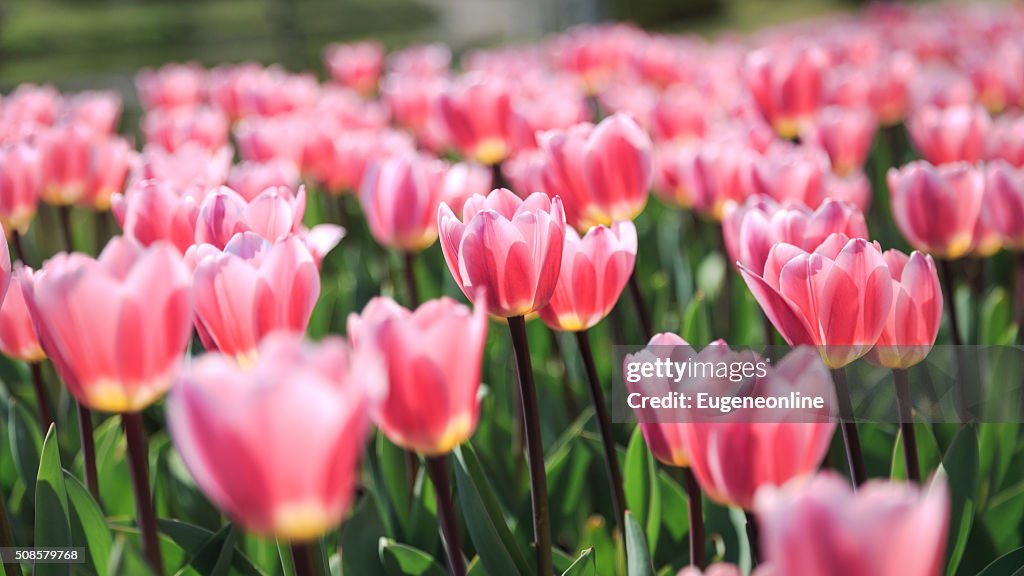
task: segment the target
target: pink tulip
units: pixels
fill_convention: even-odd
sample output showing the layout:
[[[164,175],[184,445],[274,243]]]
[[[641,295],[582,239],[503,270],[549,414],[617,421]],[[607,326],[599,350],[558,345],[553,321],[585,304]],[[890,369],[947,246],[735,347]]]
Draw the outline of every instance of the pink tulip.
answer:
[[[245,160],[259,162],[280,161],[289,162],[298,170],[304,169],[303,160],[309,121],[306,117],[291,115],[280,115],[268,118],[250,118],[239,122],[235,129],[235,138],[238,144],[240,156]]]
[[[671,89],[662,94],[651,110],[651,133],[653,138],[660,141],[671,140],[679,140],[683,141],[702,138],[706,132],[710,114],[708,109],[712,107],[712,103],[698,91],[688,87]]]
[[[893,303],[889,318],[874,348],[868,358],[884,367],[905,369],[917,364],[925,358],[935,342],[942,317],[943,297],[935,264],[932,257],[916,251],[909,256],[895,249],[885,251],[884,256],[892,277]]]
[[[981,213],[985,184],[985,175],[981,170],[964,163],[958,163],[936,167],[920,161],[911,163],[899,169],[891,168],[887,175],[893,216],[902,234],[914,248],[941,258],[954,259],[964,256],[971,249],[975,229]]]
[[[40,154],[36,148],[24,143],[18,143],[0,149],[0,223],[5,231],[10,232],[26,233],[37,211],[42,186],[41,175]]]
[[[440,121],[437,102],[446,85],[446,80],[442,77],[430,77],[422,78],[397,74],[392,74],[385,77],[381,84],[381,94],[397,123],[421,139],[428,139],[428,134]]]
[[[272,160],[267,162],[252,162],[244,161],[231,167],[227,177],[227,186],[237,192],[245,199],[250,202],[263,192],[269,188],[282,187],[293,189],[300,185],[301,177],[294,165],[284,160]]]
[[[630,52],[643,36],[643,32],[633,27],[622,24],[609,24],[575,28],[563,34],[553,46],[553,58],[561,68],[578,76],[590,94],[598,94],[613,80],[625,71]]]
[[[174,443],[192,477],[206,496],[244,529],[259,534],[294,541],[314,540],[340,523],[348,512],[357,483],[359,460],[370,429],[371,416],[387,383],[379,360],[352,352],[342,339],[334,337],[313,346],[297,335],[279,335],[268,339],[260,346],[259,361],[252,369],[245,369],[217,354],[201,356],[177,382],[168,401],[167,420]]]
[[[758,274],[741,263],[738,267],[747,285],[769,319],[790,345],[811,345],[819,347],[824,360],[832,368],[843,367],[866,353],[875,345],[890,315],[893,297],[890,271],[879,247],[862,238],[851,239],[841,234],[832,234],[811,253],[793,245],[784,243],[774,245],[767,258],[763,274]]]
[[[859,208],[863,212],[869,211],[872,195],[871,184],[865,172],[858,170],[842,176],[831,173],[825,174],[824,193],[826,199],[849,203]]]
[[[610,228],[600,225],[591,228],[582,238],[571,227],[566,230],[560,274],[551,301],[538,312],[542,320],[552,329],[562,331],[578,331],[590,329],[609,314],[617,302],[634,268],[637,249],[637,236],[634,224],[627,220],[614,223]]]
[[[1007,247],[1017,251],[1024,250],[1024,173],[1002,161],[996,161],[988,165],[986,176],[986,187],[982,203],[982,219]]]
[[[367,41],[342,44],[331,44],[325,49],[323,58],[328,71],[334,80],[364,95],[371,95],[376,90],[379,79],[384,66],[385,50],[381,44]]]
[[[1005,114],[994,118],[987,136],[986,149],[986,158],[990,160],[1001,159],[1018,168],[1024,167],[1024,115],[1016,114]]]
[[[765,154],[754,162],[751,178],[751,193],[767,195],[780,202],[793,201],[802,203],[812,208],[818,207],[825,198],[825,182],[830,170],[828,156],[820,150],[806,146],[799,146],[781,143],[771,146]]]
[[[216,151],[227,144],[230,126],[227,116],[219,110],[206,107],[184,110],[168,110],[156,109],[147,113],[142,122],[142,130],[146,144],[155,144],[172,153],[178,150],[187,142],[192,142],[210,151]]]
[[[93,150],[94,138],[84,130],[71,127],[57,127],[39,134],[38,142],[41,159],[41,175],[43,184],[42,199],[50,204],[59,205],[70,205],[83,200],[88,191],[90,173],[93,160]]]
[[[544,174],[544,190],[548,195],[562,197],[566,205],[567,220],[574,228],[585,230],[596,224],[608,225],[617,220],[632,220],[645,208],[652,179],[651,141],[630,117],[616,113],[595,126],[583,123],[564,131],[550,131],[540,135],[540,144],[546,155],[547,165]]]
[[[112,136],[116,131],[118,122],[121,116],[122,104],[120,93],[112,91],[86,91],[77,94],[67,100],[62,120],[67,123],[83,127],[97,137]]]
[[[752,192],[751,180],[755,165],[761,155],[753,148],[742,143],[726,139],[705,142],[693,153],[683,152],[670,159],[671,171],[667,182],[675,188],[674,197],[683,199],[682,205],[691,207],[700,214],[716,221],[720,221],[729,202],[743,202]]]
[[[440,116],[452,140],[463,156],[486,165],[499,163],[511,154],[513,142],[513,122],[511,89],[507,81],[496,76],[470,74],[449,85],[439,98],[438,105]]]
[[[827,200],[814,211],[799,203],[780,205],[769,197],[755,195],[742,205],[734,205],[727,210],[722,225],[725,247],[731,261],[741,264],[756,274],[763,274],[766,261],[773,246],[781,242],[797,246],[806,251],[813,251],[833,233],[839,233],[851,238],[868,238],[868,233],[864,215],[857,207],[849,203]]]
[[[51,126],[56,122],[60,109],[63,104],[60,93],[53,86],[47,85],[20,84],[16,89],[4,97],[2,110],[0,110],[5,124],[33,129],[46,126]]]
[[[198,107],[205,99],[205,87],[207,72],[197,64],[186,64],[170,63],[157,70],[146,69],[139,72],[135,79],[136,87],[144,108],[149,109],[186,109]]]
[[[780,575],[821,576],[937,576],[944,571],[944,557],[950,510],[949,494],[945,481],[936,477],[927,488],[901,482],[872,481],[853,492],[849,483],[832,473],[822,473],[809,481],[790,484],[780,489],[766,489],[757,496],[755,505],[760,528],[762,554]]]
[[[132,184],[124,194],[115,194],[112,198],[112,212],[119,223],[125,235],[146,246],[162,241],[172,243],[182,255],[193,244],[195,237],[195,228],[204,189],[200,187],[192,187],[182,190],[173,183],[160,180],[143,180]]]
[[[674,413],[648,407],[636,409],[637,418],[647,447],[657,459],[668,466],[685,467],[690,465],[690,457],[685,441],[683,418]],[[646,349],[636,354],[627,356],[624,362],[660,359],[671,360],[677,356],[680,361],[697,355],[687,342],[674,333],[667,332],[657,334],[651,338]],[[653,396],[662,396],[675,390],[675,385],[666,378],[643,378],[640,382],[634,383],[626,379],[626,385],[630,393],[638,392]]]
[[[477,289],[484,288],[488,312],[500,317],[520,316],[539,310],[551,300],[558,279],[565,236],[565,218],[561,200],[538,193],[531,194],[525,201],[506,189],[496,189],[486,196],[476,195],[465,203],[461,222],[446,203],[442,203],[438,211],[438,226],[442,249],[451,274],[465,295],[472,301],[478,297]]]
[[[112,195],[121,192],[130,171],[138,163],[138,156],[125,139],[117,138],[110,138],[94,145],[92,153],[92,161],[85,196],[79,201],[97,210],[105,211],[110,209]]]
[[[53,361],[65,384],[78,401],[92,409],[108,412],[138,412],[154,402],[167,391],[176,373],[190,337],[191,323],[188,273],[177,251],[170,244],[160,243],[145,247],[125,237],[116,237],[108,243],[97,260],[79,253],[57,255],[49,260],[34,274],[27,267],[21,279],[21,289],[44,350]]]
[[[568,78],[551,74],[547,72],[534,71],[526,78],[522,78],[513,95],[513,148],[517,151],[537,147],[536,134],[550,130],[566,129],[590,118],[592,114],[579,87]]]
[[[907,122],[907,127],[914,145],[924,159],[934,164],[943,164],[961,162],[976,163],[984,158],[986,138],[990,123],[989,115],[983,108],[967,106],[955,106],[943,109],[927,106],[914,113]]]
[[[388,69],[392,72],[421,79],[432,77],[442,76],[448,73],[452,55],[448,46],[442,43],[430,43],[409,46],[390,55],[387,60]]]
[[[258,344],[267,335],[276,331],[304,333],[320,292],[319,272],[311,254],[299,237],[291,236],[273,244],[253,233],[235,235],[221,253],[209,245],[197,245],[187,258],[195,262],[193,293],[196,328],[207,350],[217,350],[244,365],[251,366],[256,358]]]
[[[334,141],[332,154],[326,164],[310,166],[309,170],[326,186],[329,192],[336,194],[358,191],[370,164],[401,153],[411,152],[415,150],[414,142],[406,133],[392,130],[383,131],[363,131],[349,132],[345,136]]]
[[[816,46],[794,45],[757,50],[749,54],[745,64],[744,79],[763,115],[783,138],[791,138],[798,135],[803,127],[810,123],[824,100],[824,74],[829,65],[829,59],[826,53]]]
[[[370,301],[361,315],[350,314],[348,321],[349,337],[357,349],[369,348],[378,351],[388,367],[388,393],[377,416],[377,424],[391,441],[407,449],[429,456],[445,454],[469,439],[476,427],[479,415],[480,369],[487,331],[487,313],[483,304],[477,305],[475,311],[448,298],[429,301],[411,312],[388,298],[377,297]]]
[[[225,146],[215,150],[209,150],[199,144],[187,142],[171,153],[157,145],[147,145],[143,150],[135,179],[157,179],[170,181],[182,189],[196,186],[212,188],[224,183],[232,163],[234,153],[230,146]]]
[[[1024,69],[1024,60],[1021,56],[1019,42],[1011,40],[1004,40],[981,49],[970,51],[963,58],[962,66],[974,85],[979,101],[993,114],[1001,112],[1009,106],[1019,102],[1024,89],[1021,73]]]
[[[465,202],[474,195],[486,195],[493,187],[493,172],[485,166],[475,163],[459,162],[450,166],[445,176],[443,190],[443,199],[455,213],[461,213]]]
[[[877,122],[873,113],[866,109],[846,109],[834,107],[826,107],[819,113],[814,122],[804,131],[804,141],[825,151],[829,156],[832,167],[837,174],[844,175],[859,170],[864,166],[870,150]]]
[[[708,567],[704,571],[694,566],[689,566],[685,567],[675,574],[677,576],[742,576],[742,573],[738,567],[732,564],[716,563]]]
[[[447,165],[442,161],[423,155],[408,154],[393,157],[371,166],[363,182],[360,199],[370,230],[377,242],[386,247],[396,250],[413,253],[421,251],[434,243],[437,238],[437,228],[436,215],[443,198]]]
[[[21,288],[21,277],[26,273],[19,265],[9,277],[10,284],[0,308],[0,350],[5,356],[17,360],[30,363],[39,362],[45,359],[46,355],[40,343]]]

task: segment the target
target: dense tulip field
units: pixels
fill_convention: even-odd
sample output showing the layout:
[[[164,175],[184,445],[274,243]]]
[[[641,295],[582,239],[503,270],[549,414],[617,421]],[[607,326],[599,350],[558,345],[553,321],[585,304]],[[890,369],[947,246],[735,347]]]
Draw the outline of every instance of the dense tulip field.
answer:
[[[135,75],[141,124],[122,121],[122,94],[21,85],[0,100],[0,220],[7,238],[0,256],[0,556],[6,574],[352,575],[1009,576],[1024,570],[1024,442],[1019,417],[988,422],[966,399],[983,394],[968,368],[972,345],[1013,352],[1024,307],[1024,9],[1008,5],[910,8],[894,5],[712,41],[612,24],[573,29],[544,41],[453,55],[440,43],[388,52],[373,41],[328,46],[323,53],[327,79],[274,66],[170,64]],[[718,418],[676,417],[654,404],[621,406],[619,398],[719,391],[731,381],[736,406],[755,397],[829,398],[826,408],[800,417],[754,408]],[[957,419],[935,420],[917,395],[943,346],[956,361]],[[892,393],[893,419],[859,419],[860,371],[868,366]],[[744,370],[740,376],[652,376],[643,370],[685,358]],[[1024,379],[1018,363],[1003,380]]]

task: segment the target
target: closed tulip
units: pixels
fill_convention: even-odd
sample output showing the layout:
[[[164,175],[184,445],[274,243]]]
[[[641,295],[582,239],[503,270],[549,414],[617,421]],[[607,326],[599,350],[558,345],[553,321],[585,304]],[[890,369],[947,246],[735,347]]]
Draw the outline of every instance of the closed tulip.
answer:
[[[228,143],[230,125],[227,116],[219,110],[207,107],[182,110],[166,110],[156,109],[147,113],[142,122],[142,130],[146,144],[155,144],[172,153],[189,141],[212,151],[216,150]]]
[[[761,194],[769,196],[780,202],[792,201],[802,203],[812,208],[817,208],[826,198],[825,184],[830,171],[830,164],[827,154],[818,149],[808,146],[800,146],[780,142],[771,146],[764,155],[754,160],[750,181],[750,194]]]
[[[41,361],[47,357],[41,346],[21,288],[21,278],[25,273],[24,269],[16,268],[10,278],[10,283],[0,309],[0,351],[7,357],[30,363]]]
[[[636,409],[638,422],[646,444],[653,455],[664,464],[677,467],[689,466],[690,460],[685,441],[683,417],[678,413],[648,407]],[[675,357],[681,361],[696,355],[688,343],[676,334],[668,332],[657,334],[651,338],[646,349],[636,354],[627,356],[624,361],[625,367],[631,362],[636,362],[660,359],[671,360]],[[630,393],[641,393],[650,397],[662,396],[675,390],[675,384],[666,378],[642,378],[637,383],[625,378],[627,388]]]
[[[989,115],[983,108],[963,105],[944,108],[926,106],[914,113],[907,121],[907,128],[914,144],[924,159],[936,165],[959,162],[976,163],[985,157],[986,136],[990,125]]]
[[[539,136],[540,145],[547,155],[543,183],[549,196],[559,196],[565,201],[567,218],[571,226],[583,231],[597,224],[609,225],[616,220],[632,220],[642,212],[648,199],[648,191],[652,182],[652,147],[650,139],[630,117],[624,114],[614,114],[595,126],[585,123],[577,125],[564,131],[549,131]]]
[[[378,359],[352,352],[343,340],[334,337],[317,344],[304,343],[300,335],[281,335],[268,338],[260,347],[258,364],[247,370],[219,354],[208,354],[196,360],[177,382],[167,404],[167,421],[174,444],[197,485],[210,500],[243,528],[257,534],[293,541],[313,540],[341,523],[350,507],[359,474],[358,465],[370,428],[371,416],[387,384]]]
[[[590,329],[609,314],[617,302],[634,268],[637,249],[637,233],[632,221],[619,221],[608,227],[599,225],[592,228],[581,238],[575,230],[568,227],[564,243],[559,278],[550,302],[539,311],[541,319],[554,330],[567,331],[580,331]]]
[[[804,132],[804,141],[825,151],[829,156],[833,170],[840,175],[845,175],[863,168],[870,151],[877,123],[875,115],[869,108],[853,108],[825,107],[817,116],[814,121]]]
[[[283,115],[266,118],[260,117],[247,118],[236,125],[234,132],[240,155],[244,160],[260,162],[277,161],[288,162],[300,171],[306,169],[303,163],[306,138],[309,131],[310,120],[302,115]]]
[[[453,83],[443,91],[438,100],[440,116],[453,142],[463,156],[486,165],[491,165],[501,162],[513,152],[513,121],[511,88],[506,80],[495,75],[471,74]]]
[[[171,385],[188,342],[191,330],[191,309],[188,273],[179,253],[167,242],[145,247],[126,237],[117,237],[109,242],[97,260],[79,253],[59,254],[49,260],[35,274],[26,268],[21,280],[21,288],[41,342],[69,390],[81,404],[96,410],[110,412],[137,412],[159,399]]]
[[[241,162],[232,166],[227,178],[226,186],[237,192],[245,199],[250,202],[269,188],[283,187],[293,189],[299,187],[301,176],[296,168],[290,162],[277,160],[266,162]]]
[[[887,175],[893,216],[902,234],[914,248],[941,258],[952,259],[964,256],[971,248],[985,193],[985,177],[981,170],[965,163],[959,163],[936,167],[926,162],[913,162],[899,169],[890,169]]]
[[[450,271],[457,284],[472,302],[477,296],[477,290],[484,287],[488,313],[501,317],[523,316],[544,307],[551,300],[559,275],[565,237],[565,218],[561,200],[557,197],[553,199],[542,193],[533,193],[524,200],[506,189],[496,189],[486,196],[476,195],[465,203],[461,221],[446,203],[442,203],[438,211],[438,225],[442,249]]]
[[[331,76],[335,81],[364,95],[372,95],[376,89],[381,74],[384,67],[385,51],[383,46],[376,42],[354,42],[343,44],[332,44],[325,49],[323,59],[326,66]]]
[[[986,188],[982,204],[982,218],[986,223],[1007,247],[1017,251],[1024,250],[1024,173],[1001,160],[989,164],[986,174]]]
[[[148,145],[144,147],[135,179],[158,179],[169,180],[181,188],[196,186],[213,188],[224,183],[232,163],[234,152],[230,146],[224,146],[216,150],[210,150],[199,144],[192,142],[185,142],[173,152],[169,152],[158,145]]]
[[[300,238],[292,235],[273,244],[252,232],[234,236],[221,253],[207,245],[195,246],[187,259],[196,262],[192,289],[196,328],[207,349],[217,350],[244,365],[253,365],[259,341],[272,332],[281,331],[304,333],[320,292],[320,276],[314,259]]]
[[[173,183],[162,180],[142,180],[133,183],[123,195],[115,194],[112,198],[112,212],[126,235],[147,246],[160,241],[170,242],[183,254],[195,242],[195,230],[204,188],[196,185],[182,190]]]
[[[890,271],[879,247],[863,238],[851,239],[841,234],[832,234],[811,253],[786,242],[774,245],[770,251],[761,275],[741,264],[738,267],[746,283],[768,318],[790,345],[817,345],[824,360],[832,368],[842,367],[865,354],[875,345],[890,315],[893,296]]]
[[[349,338],[358,349],[368,347],[379,352],[386,364],[388,373],[388,393],[379,410],[376,421],[386,436],[397,445],[427,456],[443,455],[469,439],[476,427],[479,415],[480,370],[487,329],[487,312],[483,303],[477,305],[475,311],[448,298],[428,301],[413,311],[405,309],[389,298],[372,299],[360,315],[350,314],[348,321]]]
[[[371,166],[364,179],[360,195],[360,201],[370,230],[377,242],[386,247],[396,250],[413,253],[418,252],[432,245],[437,239],[436,213],[444,197],[445,180],[448,167],[443,161],[423,155],[405,154],[386,159]]]
[[[675,576],[742,576],[741,570],[736,565],[721,563],[715,563],[703,570],[694,566],[689,566],[682,569]],[[758,572],[758,576],[764,575]]]
[[[823,473],[806,482],[794,483],[779,489],[766,489],[757,496],[755,505],[760,531],[762,554],[781,575],[821,576],[937,576],[943,572],[950,509],[949,494],[945,481],[939,476],[926,487],[900,482],[871,481],[853,492],[849,483],[832,473]]]
[[[762,114],[783,138],[791,138],[799,135],[801,129],[809,124],[824,101],[824,77],[829,65],[829,57],[821,47],[807,45],[786,45],[753,51],[749,54],[744,66],[744,79]]]
[[[868,358],[886,367],[906,369],[922,361],[931,349],[936,339],[943,312],[943,297],[935,264],[932,257],[916,251],[909,256],[892,248],[883,254],[892,277],[893,297],[892,310],[876,345]]]
[[[0,223],[5,231],[10,232],[26,233],[37,212],[42,187],[40,157],[37,148],[24,143],[18,143],[0,150]]]
[[[144,109],[190,109],[199,106],[205,98],[205,90],[207,71],[197,64],[191,63],[170,63],[157,70],[144,69],[135,76],[136,88]]]

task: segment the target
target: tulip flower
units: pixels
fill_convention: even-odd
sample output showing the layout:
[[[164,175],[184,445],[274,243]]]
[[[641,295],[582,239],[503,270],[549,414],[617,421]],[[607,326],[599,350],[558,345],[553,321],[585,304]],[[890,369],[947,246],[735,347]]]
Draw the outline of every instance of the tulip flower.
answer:
[[[320,276],[314,259],[300,238],[291,236],[273,243],[251,232],[235,235],[220,253],[211,245],[196,245],[186,259],[196,262],[192,288],[196,328],[207,350],[216,350],[246,366],[254,365],[259,342],[270,333],[277,331],[304,333],[320,292]]]
[[[387,59],[387,66],[390,71],[399,74],[420,78],[440,76],[448,73],[452,56],[450,48],[442,43],[428,43],[409,46],[389,55]]]
[[[148,246],[160,241],[166,241],[172,244],[183,254],[194,243],[196,223],[199,213],[199,207],[204,189],[198,186],[193,186],[181,191],[174,183],[161,180],[142,180],[134,183],[124,194],[113,194],[112,199],[112,212],[125,234],[142,244]]]
[[[721,563],[715,563],[703,570],[694,566],[685,567],[675,574],[677,576],[743,576],[740,570],[736,565]],[[756,574],[758,576],[764,576],[759,570]]]
[[[277,161],[289,162],[297,169],[304,169],[303,163],[305,141],[309,123],[306,117],[297,115],[281,115],[269,118],[251,118],[243,120],[236,125],[234,132],[240,155],[244,160],[260,162]]]
[[[820,150],[807,146],[798,146],[780,142],[770,147],[764,155],[754,161],[750,179],[751,193],[767,195],[780,202],[788,201],[796,201],[816,209],[825,198],[825,183],[830,170],[828,156]]]
[[[541,319],[554,330],[579,332],[591,328],[611,312],[633,271],[637,249],[637,238],[635,226],[628,220],[614,223],[611,227],[597,226],[592,228],[581,238],[575,230],[567,228],[563,249],[561,271],[552,297],[548,304],[539,311]]]
[[[745,63],[744,79],[763,115],[783,138],[791,138],[799,135],[802,128],[810,123],[823,102],[824,85],[823,78],[829,65],[829,57],[820,47],[806,45],[795,45],[755,50],[749,54]]]
[[[182,189],[194,186],[213,188],[224,183],[232,164],[234,153],[230,146],[224,146],[215,150],[209,150],[197,143],[189,142],[183,144],[172,153],[157,145],[146,145],[142,152],[137,172],[132,179],[157,179],[170,181]]]
[[[190,63],[184,64],[170,63],[157,70],[144,69],[136,75],[135,84],[144,108],[149,109],[190,109],[199,106],[205,97],[206,70],[197,64]]]
[[[413,140],[406,133],[393,130],[353,131],[334,141],[332,152],[327,163],[310,165],[307,170],[327,187],[328,191],[333,194],[340,194],[346,192],[357,192],[363,181],[368,167],[375,161],[379,161],[400,153],[412,152],[416,149]]]
[[[241,162],[232,166],[227,177],[226,185],[250,202],[267,189],[282,187],[293,189],[299,186],[301,179],[300,173],[290,162],[281,160],[275,160],[266,162]]]
[[[79,253],[56,255],[34,273],[26,268],[21,280],[21,289],[44,350],[52,360],[72,395],[82,404],[96,410],[119,413],[140,411],[161,397],[170,386],[188,342],[191,331],[189,277],[180,255],[171,245],[161,242],[145,247],[126,237],[117,237],[110,241],[96,260]]]
[[[406,154],[386,159],[370,167],[363,181],[360,196],[360,201],[371,232],[379,244],[392,249],[410,253],[420,252],[434,243],[438,233],[436,217],[438,208],[443,200],[445,179],[448,168],[445,162],[424,155]]]
[[[325,49],[323,59],[329,73],[336,82],[353,89],[357,92],[364,95],[372,95],[376,88],[384,66],[385,52],[384,47],[376,42],[354,42],[345,44],[331,44]]]
[[[20,267],[8,276],[10,283],[0,307],[0,351],[7,357],[28,363],[35,363],[44,360],[46,356],[39,341],[21,286],[21,278],[25,273]]]
[[[477,194],[486,195],[488,191],[493,190],[493,172],[482,165],[474,163],[458,162],[450,166],[446,173],[443,188],[443,194],[444,200],[455,213],[461,213],[466,200]]]
[[[117,124],[121,114],[122,103],[120,94],[113,91],[85,91],[77,94],[67,100],[63,121],[67,123],[83,127],[98,137],[110,136],[116,132]]]
[[[984,158],[987,133],[990,125],[989,115],[983,108],[967,106],[955,106],[943,109],[925,105],[908,119],[907,127],[915,147],[924,159],[936,165],[960,162],[975,163]]]
[[[443,252],[450,271],[457,284],[471,301],[475,300],[479,288],[486,288],[485,296],[489,313],[501,317],[522,316],[542,309],[552,298],[558,279],[562,258],[565,235],[565,218],[561,200],[548,198],[545,194],[535,193],[523,200],[507,189],[496,189],[486,196],[476,195],[465,202],[461,222],[446,203],[442,203],[438,211],[438,226]]]
[[[219,110],[207,107],[183,110],[153,110],[147,113],[142,122],[142,130],[146,144],[156,144],[172,154],[189,141],[211,151],[215,151],[228,143],[230,125],[227,116]]]
[[[726,250],[732,262],[738,262],[757,274],[762,274],[771,248],[776,244],[782,242],[797,246],[807,251],[813,251],[833,233],[840,233],[851,238],[868,238],[868,233],[863,213],[853,204],[831,200],[827,200],[814,211],[799,203],[780,204],[766,196],[753,196],[743,205],[732,205],[726,209],[726,215],[721,224]]]
[[[766,259],[763,273],[759,274],[740,263],[738,267],[745,281],[766,315],[790,345],[811,345],[819,347],[824,360],[832,368],[843,367],[866,353],[875,345],[890,315],[893,297],[890,271],[879,247],[863,238],[851,239],[842,234],[832,234],[811,253],[791,244],[780,243],[773,246]]]
[[[464,157],[488,165],[498,164],[512,153],[513,123],[510,86],[507,81],[496,76],[470,74],[448,87],[439,97],[438,108],[442,120],[454,143]]]
[[[913,162],[899,169],[890,169],[887,175],[893,216],[902,234],[914,248],[941,258],[954,259],[964,256],[971,248],[975,230],[981,211],[985,185],[985,177],[982,171],[968,164],[960,163],[936,167],[926,162]]]
[[[803,141],[822,149],[828,154],[833,170],[840,175],[845,175],[863,168],[869,153],[877,123],[874,113],[868,109],[847,109],[835,107],[826,107],[820,111],[813,123],[806,128],[803,135]]]
[[[36,148],[24,143],[19,143],[12,146],[0,149],[0,223],[5,231],[9,233],[16,232],[20,234],[26,234],[37,211],[41,190],[40,156]]]
[[[428,456],[443,455],[469,439],[476,427],[479,414],[478,390],[480,382],[480,367],[487,328],[487,313],[483,304],[477,306],[475,311],[448,298],[428,301],[411,312],[390,299],[379,297],[372,299],[360,315],[350,314],[348,321],[349,338],[356,348],[370,347],[378,351],[387,364],[389,389],[377,415],[377,423],[390,440],[400,446]]]
[[[909,256],[895,249],[884,252],[884,256],[892,277],[893,303],[890,315],[869,358],[886,367],[897,369],[905,369],[918,363],[927,355],[935,341],[941,320],[943,308],[943,300],[936,267],[932,257],[916,251]]]
[[[637,409],[637,418],[647,447],[657,459],[668,466],[679,467],[686,467],[690,465],[690,458],[685,442],[682,418],[665,418],[666,413],[647,407]],[[645,350],[626,357],[624,364],[634,361],[641,361],[648,357],[670,359],[677,355],[680,360],[697,355],[686,341],[674,333],[667,332],[657,334],[649,341]],[[644,378],[639,382],[631,382],[626,378],[626,385],[630,392],[639,392],[652,396],[665,395],[673,390],[673,384],[666,379],[652,378]]]
[[[1024,115],[1016,114],[1005,114],[993,119],[992,124],[987,136],[986,149],[986,158],[990,160],[1000,159],[1018,168],[1024,167]]]
[[[106,211],[110,209],[112,195],[121,192],[131,168],[137,161],[137,154],[125,140],[120,138],[110,138],[98,144],[93,148],[92,162],[85,195],[78,201],[100,211]]]
[[[950,510],[949,491],[941,477],[934,479],[930,486],[922,488],[908,484],[876,481],[866,484],[855,492],[837,476],[831,473],[823,473],[806,482],[795,482],[780,489],[768,488],[757,495],[755,506],[760,528],[763,555],[779,574],[809,576],[936,576],[943,571]]]
[[[670,88],[655,103],[651,111],[651,129],[652,137],[660,141],[672,140],[683,141],[702,138],[707,130],[710,115],[708,109],[713,104],[698,91],[690,87],[682,88]]]
[[[316,345],[304,343],[301,336],[280,334],[267,339],[259,348],[259,362],[248,370],[218,354],[209,354],[197,359],[177,382],[168,402],[167,417],[171,436],[188,470],[206,496],[244,529],[259,534],[297,542],[315,539],[342,522],[354,497],[360,456],[364,448],[374,407],[387,384],[379,360],[350,350],[340,338],[330,338]]]
[[[560,196],[565,201],[567,218],[570,225],[582,231],[596,224],[609,225],[616,220],[632,220],[641,213],[646,205],[650,185],[652,180],[651,141],[631,118],[623,114],[614,114],[595,126],[583,123],[564,131],[549,131],[539,136],[540,146],[546,152],[547,164],[544,174],[544,191],[551,196]]]
[[[1024,250],[1024,173],[1002,161],[997,161],[988,165],[986,173],[986,187],[982,203],[982,218],[995,233],[1006,247],[1016,251]]]

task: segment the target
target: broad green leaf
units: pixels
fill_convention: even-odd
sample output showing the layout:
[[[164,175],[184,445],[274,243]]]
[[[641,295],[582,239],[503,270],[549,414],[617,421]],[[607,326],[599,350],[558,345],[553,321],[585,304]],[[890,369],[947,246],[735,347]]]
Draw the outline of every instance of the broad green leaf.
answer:
[[[647,448],[639,425],[634,430],[627,449],[624,470],[624,486],[627,508],[632,511],[640,525],[644,527],[647,541],[652,547],[656,546],[660,531],[662,508],[660,486],[657,474],[657,464]]]
[[[227,576],[235,553],[234,548],[237,537],[237,530],[233,524],[228,524],[216,533],[200,548],[198,552],[190,557],[188,564],[199,573],[208,576]]]
[[[996,549],[1001,550],[1012,548],[1020,543],[1019,528],[1024,520],[1024,481],[990,498],[988,507],[979,513],[980,520],[985,526],[992,539]]]
[[[210,543],[224,536],[220,532],[214,533],[204,528],[174,519],[158,519],[158,526],[161,533],[168,537],[186,553],[189,562],[193,562],[204,550]],[[231,565],[237,572],[250,576],[260,576],[264,573],[256,567],[241,551],[235,548],[232,558]]]
[[[144,576],[154,574],[139,552],[136,547],[129,545],[127,536],[119,535],[114,541],[109,562],[108,561],[109,573],[112,576]]]
[[[341,541],[343,574],[378,574],[381,568],[377,547],[378,540],[387,534],[379,513],[379,508],[372,502],[370,498],[379,498],[378,494],[372,493],[357,503],[351,516],[341,527]]]
[[[989,345],[1012,345],[1019,329],[1014,323],[1013,306],[1012,301],[1005,289],[999,287],[992,290],[985,298],[981,308],[979,332],[979,343]]]
[[[455,469],[456,491],[461,509],[465,519],[470,537],[488,574],[535,574],[534,569],[517,545],[511,532],[506,524],[496,496],[491,490],[489,481],[485,476],[473,448],[467,444],[455,449]]]
[[[1007,553],[995,560],[980,572],[976,576],[1020,576],[1024,571],[1024,546]]]
[[[113,537],[102,511],[83,484],[69,472],[64,470],[64,481],[70,507],[70,524],[73,540],[76,546],[85,545],[89,559],[97,574],[106,574],[113,544]]]
[[[126,442],[120,426],[120,418],[109,418],[94,428],[98,477],[102,479],[100,486],[101,506],[110,517],[133,516],[135,508],[131,478],[126,458],[127,452]]]
[[[34,546],[41,548],[68,547],[73,546],[68,516],[68,505],[63,472],[61,465],[55,425],[51,425],[44,441],[39,463],[38,475],[35,485],[35,529]],[[34,566],[34,574],[41,576],[69,574],[71,566],[67,564],[39,563]]]
[[[929,424],[916,422],[914,426],[916,435],[919,466],[922,478],[928,478],[931,471],[938,467],[941,460],[941,452]],[[898,432],[897,441],[893,444],[890,476],[892,480],[906,480],[906,473],[905,458],[903,453],[902,434]]]
[[[711,329],[710,320],[708,316],[706,296],[699,291],[688,304],[684,314],[683,321],[682,337],[688,342],[693,343],[708,343],[711,339]]]
[[[40,462],[40,453],[43,443],[39,428],[26,408],[12,398],[10,402],[8,414],[8,436],[11,450],[16,467],[21,478],[28,488],[35,485]]]
[[[979,459],[976,433],[972,426],[965,426],[958,432],[946,453],[938,473],[945,477],[949,485],[951,500],[949,532],[947,543],[947,551],[946,572],[947,576],[954,576],[962,558],[973,523],[978,482]]]
[[[625,514],[626,536],[626,544],[628,560],[627,576],[654,576],[654,571],[643,529],[634,517],[628,510]]]
[[[562,576],[594,576],[596,573],[596,556],[593,548],[588,548],[583,551],[577,560],[562,573]]]
[[[379,544],[379,558],[389,576],[445,576],[446,572],[429,554],[416,548],[395,542],[387,538],[381,538]]]

